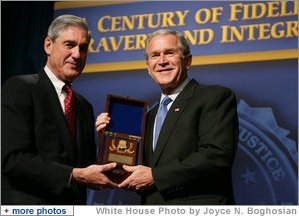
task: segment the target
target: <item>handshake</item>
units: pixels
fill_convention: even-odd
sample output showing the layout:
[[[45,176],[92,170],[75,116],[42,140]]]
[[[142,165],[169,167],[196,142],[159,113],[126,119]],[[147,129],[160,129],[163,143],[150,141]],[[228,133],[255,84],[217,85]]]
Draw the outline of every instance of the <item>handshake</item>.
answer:
[[[105,174],[106,172],[111,171],[116,167],[117,163],[110,163],[103,165],[91,165],[85,168],[74,168],[72,174],[72,180],[77,183],[85,185],[90,188],[99,190],[105,188],[121,188],[129,190],[143,191],[151,187],[154,183],[152,176],[151,168],[144,166],[140,165],[136,166],[131,166],[123,165],[124,170],[131,174],[123,181],[119,183],[116,183],[109,179]]]

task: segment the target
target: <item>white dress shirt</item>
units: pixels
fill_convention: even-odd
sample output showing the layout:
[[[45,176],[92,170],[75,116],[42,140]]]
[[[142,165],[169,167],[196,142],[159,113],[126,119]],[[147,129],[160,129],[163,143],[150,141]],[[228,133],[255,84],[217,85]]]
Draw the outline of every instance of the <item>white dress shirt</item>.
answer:
[[[64,102],[67,96],[67,93],[62,89],[65,84],[63,81],[59,80],[51,70],[46,66],[45,65],[44,69],[47,75],[51,81],[54,86],[60,102],[63,112],[65,112]]]

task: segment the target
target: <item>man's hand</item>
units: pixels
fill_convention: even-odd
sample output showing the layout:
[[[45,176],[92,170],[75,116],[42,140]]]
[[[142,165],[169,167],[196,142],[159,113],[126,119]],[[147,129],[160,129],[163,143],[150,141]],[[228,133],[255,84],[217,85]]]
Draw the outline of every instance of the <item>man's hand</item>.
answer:
[[[132,172],[132,174],[126,179],[121,183],[119,185],[120,188],[131,190],[141,191],[149,189],[154,183],[154,181],[152,175],[152,171],[150,167],[143,166],[141,165],[135,166],[131,166],[123,165],[123,169],[127,171],[128,172]]]
[[[104,129],[105,129],[110,122],[111,118],[108,115],[108,113],[101,113],[101,114],[97,116],[95,126],[98,133],[99,133]]]
[[[85,168],[74,168],[72,174],[72,180],[78,183],[84,184],[93,189],[112,188],[117,188],[118,186],[117,184],[113,182],[104,174],[102,174],[106,171],[112,170],[116,167],[116,163],[108,163],[110,164],[100,165],[91,165]]]

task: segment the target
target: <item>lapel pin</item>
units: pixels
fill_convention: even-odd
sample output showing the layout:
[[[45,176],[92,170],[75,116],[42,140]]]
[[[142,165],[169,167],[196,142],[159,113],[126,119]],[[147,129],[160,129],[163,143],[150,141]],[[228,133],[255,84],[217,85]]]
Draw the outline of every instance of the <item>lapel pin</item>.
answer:
[[[177,108],[173,111],[177,112],[180,111],[180,108]]]

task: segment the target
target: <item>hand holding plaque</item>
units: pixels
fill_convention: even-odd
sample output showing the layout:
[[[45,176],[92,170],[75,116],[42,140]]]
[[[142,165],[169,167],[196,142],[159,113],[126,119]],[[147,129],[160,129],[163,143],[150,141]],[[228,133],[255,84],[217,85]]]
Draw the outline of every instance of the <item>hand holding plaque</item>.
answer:
[[[118,164],[115,169],[106,173],[107,176],[113,181],[117,183],[121,182],[131,174],[122,169],[122,165],[126,164],[132,166],[142,164],[143,144],[145,125],[147,103],[143,101],[119,96],[108,95],[106,103],[106,112],[109,113],[111,120],[105,129],[100,135],[100,147],[98,157],[98,163],[103,164],[114,162]]]

